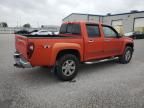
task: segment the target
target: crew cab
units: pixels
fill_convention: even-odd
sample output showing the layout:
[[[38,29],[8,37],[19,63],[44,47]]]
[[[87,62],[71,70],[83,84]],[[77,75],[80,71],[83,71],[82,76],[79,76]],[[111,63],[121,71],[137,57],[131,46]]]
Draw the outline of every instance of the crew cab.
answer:
[[[51,69],[53,69],[59,79],[64,81],[68,81],[72,80],[76,76],[78,72],[78,68],[80,63],[94,62],[95,61],[109,59],[117,57],[118,58],[120,63],[126,64],[130,62],[133,54],[134,48],[134,44],[133,39],[127,37],[123,37],[119,35],[117,31],[112,27],[108,25],[86,22],[66,22],[68,23],[63,23],[60,29],[60,34],[58,35],[43,35],[19,34],[15,34],[15,43],[16,51],[14,55],[15,62],[17,62],[13,65],[20,68],[30,68],[38,66],[43,67],[43,66],[50,67],[54,67]]]

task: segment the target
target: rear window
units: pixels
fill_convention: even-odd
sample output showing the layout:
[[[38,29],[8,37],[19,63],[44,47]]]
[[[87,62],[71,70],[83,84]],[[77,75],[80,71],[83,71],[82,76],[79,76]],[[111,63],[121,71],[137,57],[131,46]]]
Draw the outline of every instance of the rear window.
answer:
[[[72,24],[68,24],[67,29],[67,33],[72,33],[73,24],[72,26]]]
[[[67,29],[67,24],[62,24],[61,29],[60,27],[60,32],[61,34],[66,33]]]
[[[69,34],[80,35],[81,33],[80,25],[78,24],[64,24],[61,26],[60,33],[61,34],[67,34],[68,33]]]
[[[81,32],[80,25],[78,24],[74,24],[72,30],[72,34],[81,34]]]

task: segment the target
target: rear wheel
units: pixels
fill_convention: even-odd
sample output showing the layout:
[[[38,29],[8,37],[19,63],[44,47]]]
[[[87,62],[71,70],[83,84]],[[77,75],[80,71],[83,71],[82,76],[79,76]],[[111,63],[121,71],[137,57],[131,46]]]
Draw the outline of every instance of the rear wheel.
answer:
[[[126,47],[123,55],[119,57],[119,59],[120,63],[125,64],[129,63],[130,62],[132,57],[133,51],[132,47],[128,47],[130,46]]]
[[[79,62],[78,58],[74,55],[70,54],[67,54],[61,57],[57,60],[56,69],[56,74],[59,79],[63,81],[69,81],[73,79],[77,74],[78,70]]]

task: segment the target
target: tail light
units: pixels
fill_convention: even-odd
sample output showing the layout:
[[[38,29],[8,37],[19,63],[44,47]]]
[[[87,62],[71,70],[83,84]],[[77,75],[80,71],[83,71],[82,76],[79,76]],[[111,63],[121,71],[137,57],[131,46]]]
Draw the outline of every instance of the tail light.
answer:
[[[34,43],[28,43],[27,49],[27,53],[29,60],[31,58],[35,48],[34,45]]]

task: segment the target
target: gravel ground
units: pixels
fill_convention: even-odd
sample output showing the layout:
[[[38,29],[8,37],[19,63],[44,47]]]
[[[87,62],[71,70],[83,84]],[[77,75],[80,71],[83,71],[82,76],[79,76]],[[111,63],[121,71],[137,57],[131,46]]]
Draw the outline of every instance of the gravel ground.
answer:
[[[131,62],[127,65],[119,64],[115,61],[113,61],[102,63],[90,65],[82,65],[78,75],[75,82],[61,82],[55,78],[53,74],[51,73],[49,69],[45,68],[39,68],[39,67],[31,69],[18,69],[12,66],[14,62],[13,58],[13,54],[15,50],[14,47],[14,35],[4,35],[0,34],[0,108],[144,108],[144,40],[135,40],[135,50],[133,58]]]

